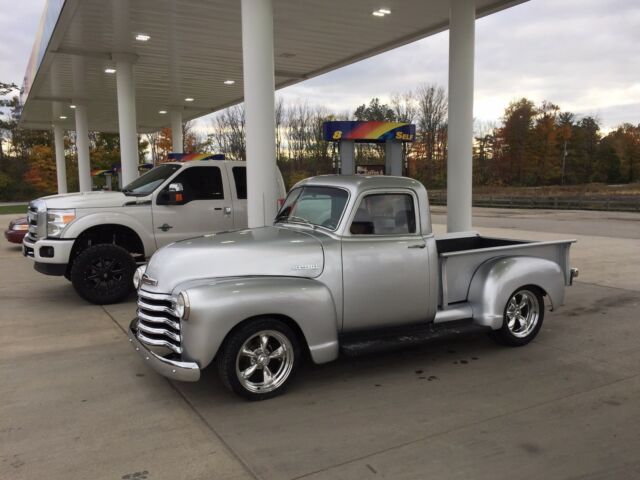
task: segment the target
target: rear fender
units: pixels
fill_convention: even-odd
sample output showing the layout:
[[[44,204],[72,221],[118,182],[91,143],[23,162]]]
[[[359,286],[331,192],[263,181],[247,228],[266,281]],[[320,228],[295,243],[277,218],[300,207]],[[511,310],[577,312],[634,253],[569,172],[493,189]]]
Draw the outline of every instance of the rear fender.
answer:
[[[505,306],[511,294],[519,288],[528,285],[534,285],[543,290],[549,300],[551,310],[562,305],[564,301],[564,273],[558,264],[548,260],[534,257],[517,256],[495,258],[487,261],[480,266],[472,278],[468,295],[468,300],[472,307],[474,322],[480,325],[488,326],[495,330],[502,327]]]
[[[186,289],[191,307],[189,319],[182,323],[182,331],[184,355],[199,364],[200,368],[204,368],[212,361],[225,338],[233,328],[249,318],[263,316],[284,316],[294,321],[301,331],[308,346],[312,359],[316,363],[326,363],[338,357],[338,329],[336,312],[332,297],[328,289],[318,281],[304,278],[278,277],[259,277],[239,278],[216,280]],[[178,294],[179,286],[173,293]]]

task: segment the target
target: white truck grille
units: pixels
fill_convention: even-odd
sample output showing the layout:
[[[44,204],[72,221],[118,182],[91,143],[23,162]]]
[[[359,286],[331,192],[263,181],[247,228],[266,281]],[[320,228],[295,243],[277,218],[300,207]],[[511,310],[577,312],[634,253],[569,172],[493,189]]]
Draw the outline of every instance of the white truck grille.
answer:
[[[182,354],[181,341],[180,319],[174,314],[171,295],[167,294],[160,294],[147,292],[143,290],[139,290],[138,294],[137,327],[136,337],[143,343],[151,347],[164,347],[178,354]]]

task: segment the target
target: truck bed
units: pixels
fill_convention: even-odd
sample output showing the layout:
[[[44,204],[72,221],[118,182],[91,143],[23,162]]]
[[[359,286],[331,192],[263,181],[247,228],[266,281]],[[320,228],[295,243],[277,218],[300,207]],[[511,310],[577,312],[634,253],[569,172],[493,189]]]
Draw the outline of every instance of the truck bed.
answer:
[[[569,247],[576,240],[565,240],[541,242],[490,237],[484,237],[476,233],[467,232],[463,234],[450,234],[436,237],[436,247],[438,252],[439,262],[440,295],[439,304],[439,309],[446,309],[452,304],[466,301],[470,283],[474,273],[481,264],[490,259],[503,256],[529,256],[547,259],[558,264],[565,274],[565,284],[570,284]]]

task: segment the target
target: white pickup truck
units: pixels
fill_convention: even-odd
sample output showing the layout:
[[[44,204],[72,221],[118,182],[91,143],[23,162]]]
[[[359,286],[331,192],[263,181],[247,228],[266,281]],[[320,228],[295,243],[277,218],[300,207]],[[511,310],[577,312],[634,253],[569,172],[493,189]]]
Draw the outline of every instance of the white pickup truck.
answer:
[[[182,163],[166,163],[156,167],[129,184],[120,192],[101,191],[48,196],[32,201],[28,210],[29,232],[23,242],[23,254],[32,259],[36,270],[47,275],[63,275],[70,280],[80,296],[93,303],[106,304],[121,301],[132,291],[132,280],[136,265],[144,262],[159,248],[176,241],[211,233],[247,227],[246,199],[247,195],[245,162],[205,160]],[[280,197],[284,198],[285,190],[281,175],[276,175]]]

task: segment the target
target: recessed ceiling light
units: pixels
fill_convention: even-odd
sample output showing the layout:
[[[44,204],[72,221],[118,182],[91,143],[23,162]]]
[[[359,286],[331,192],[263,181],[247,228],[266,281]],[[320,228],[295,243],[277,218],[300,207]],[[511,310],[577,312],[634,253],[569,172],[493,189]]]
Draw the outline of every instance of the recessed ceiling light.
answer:
[[[188,102],[193,102],[194,100],[194,98],[190,97],[185,98],[185,101]]]
[[[59,118],[63,120],[67,119],[67,116],[61,115]]]
[[[235,80],[234,80],[228,79],[230,80],[225,80],[223,83],[226,85],[231,85],[235,84]]]
[[[104,72],[108,74],[113,74],[117,71],[116,70],[115,68],[107,67],[109,68],[105,68]]]
[[[159,110],[158,113],[163,115],[167,113],[167,111],[165,110]]]
[[[386,8],[382,8],[372,12],[372,15],[379,17],[383,17],[386,15],[391,14],[391,10],[390,10]]]
[[[146,42],[150,39],[150,35],[142,33],[138,33],[135,37],[135,38],[137,41]]]
[[[71,105],[69,106],[71,109],[75,109],[76,107],[76,105]]]

